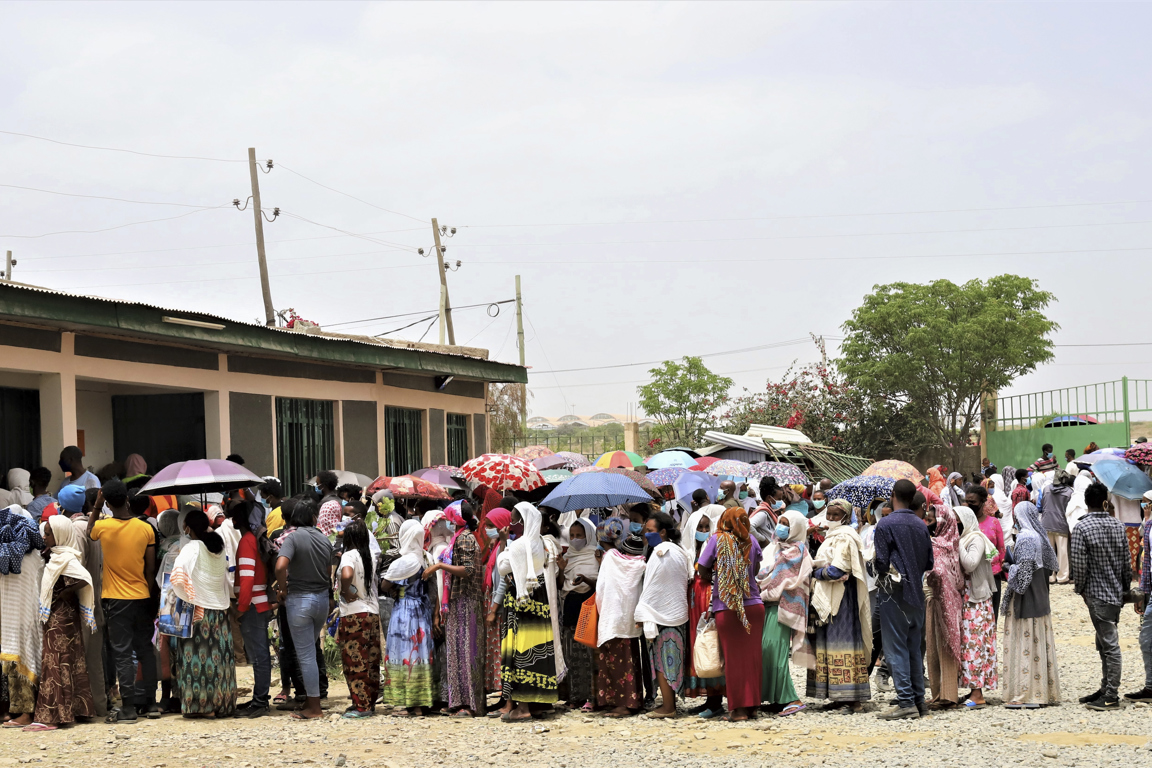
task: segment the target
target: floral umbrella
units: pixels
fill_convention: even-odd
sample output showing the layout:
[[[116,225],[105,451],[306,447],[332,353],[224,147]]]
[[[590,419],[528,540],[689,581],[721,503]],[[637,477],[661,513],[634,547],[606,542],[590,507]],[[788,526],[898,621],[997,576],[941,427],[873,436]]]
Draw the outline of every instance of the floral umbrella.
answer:
[[[390,478],[386,476],[379,477],[365,490],[366,494],[370,495],[384,489],[389,490],[395,498],[419,498],[439,500],[446,500],[451,498],[445,489],[431,482],[409,475]]]
[[[545,446],[537,445],[522,447],[515,452],[515,456],[529,460],[529,461],[547,456],[551,456],[555,453]]]
[[[659,488],[665,486],[672,486],[677,478],[690,470],[679,467],[671,467],[649,472],[646,478]]]
[[[710,463],[703,471],[716,476],[726,475],[736,477],[749,477],[752,472],[752,465],[745,462],[734,460],[719,460]]]
[[[758,480],[765,477],[773,477],[782,484],[797,484],[808,485],[810,481],[801,468],[793,464],[785,462],[764,461],[752,465],[752,473],[748,476],[750,480],[754,479]]]
[[[906,479],[919,486],[924,476],[910,464],[901,460],[889,460],[877,461],[863,471],[862,476],[875,476],[892,478],[893,480]]]
[[[1125,453],[1123,457],[1134,463],[1144,465],[1152,465],[1152,442],[1138,444],[1130,448]]]
[[[633,469],[634,467],[643,465],[643,457],[635,453],[627,451],[615,451],[602,454],[594,463],[595,466],[602,468],[622,468]]]
[[[579,468],[584,467],[591,466],[590,460],[582,454],[574,452],[562,451],[555,454],[556,456],[565,458],[568,464],[564,467],[570,471],[574,471]]]
[[[464,475],[460,468],[450,465],[437,465],[430,468],[431,469],[439,470],[443,472],[447,472],[453,479],[464,479]]]
[[[875,500],[890,498],[893,486],[897,482],[895,478],[874,475],[870,476],[858,476],[847,480],[835,486],[827,492],[828,501],[842,498],[848,501],[855,507],[866,508]]]
[[[537,468],[524,458],[500,454],[485,454],[466,463],[461,468],[466,479],[480,483],[498,492],[510,490],[521,491],[530,491],[545,485],[546,481]]]
[[[590,465],[586,466],[578,467],[572,471],[571,469],[573,475],[578,475],[590,472],[596,472],[600,470],[600,468]]]

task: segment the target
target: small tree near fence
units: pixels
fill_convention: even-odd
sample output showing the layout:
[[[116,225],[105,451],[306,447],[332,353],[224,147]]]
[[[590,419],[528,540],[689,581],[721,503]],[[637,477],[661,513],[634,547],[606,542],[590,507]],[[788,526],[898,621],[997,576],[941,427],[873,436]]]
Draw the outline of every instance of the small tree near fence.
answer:
[[[703,363],[700,357],[684,357],[682,363],[667,360],[659,367],[648,370],[652,380],[638,388],[641,406],[646,413],[657,420],[661,437],[676,445],[695,446],[702,442],[703,434],[710,426],[717,409],[725,404],[734,380],[713,373]]]

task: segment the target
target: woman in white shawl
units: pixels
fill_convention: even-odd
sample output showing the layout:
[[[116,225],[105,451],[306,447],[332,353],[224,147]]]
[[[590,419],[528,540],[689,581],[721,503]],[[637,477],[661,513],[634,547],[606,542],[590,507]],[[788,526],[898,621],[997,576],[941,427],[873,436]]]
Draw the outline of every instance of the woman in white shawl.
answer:
[[[693,658],[698,626],[702,617],[711,611],[712,590],[711,583],[702,579],[698,574],[697,563],[702,549],[715,530],[719,515],[711,518],[710,507],[703,507],[690,515],[681,525],[681,546],[685,552],[689,573],[689,609],[686,681],[680,692],[684,698],[705,697],[705,702],[696,713],[706,720],[724,714],[723,699],[725,691],[725,678],[721,676],[713,678],[700,678],[696,676]],[[719,508],[722,514],[723,508],[718,505],[711,505]]]
[[[1005,541],[1010,546],[1014,525],[1012,506],[1010,498],[1004,487],[1004,480],[1001,474],[993,474],[991,479],[993,486],[992,498],[999,512],[999,518]]]
[[[0,510],[0,572],[0,653],[3,659],[3,674],[7,677],[10,719],[5,727],[30,726],[35,708],[35,687],[40,681],[43,634],[38,616],[42,573],[45,564],[39,550],[43,550],[44,542],[38,526],[24,509],[16,504]]]
[[[635,533],[624,538],[617,548],[609,549],[603,557],[596,589],[598,620],[597,628],[598,666],[597,705],[602,708],[611,707],[606,716],[617,718],[637,713],[640,709],[644,699],[641,666],[640,629],[636,622],[635,611],[640,598],[645,570],[644,539]]]
[[[565,670],[558,627],[557,555],[550,542],[547,546],[541,534],[541,513],[529,502],[520,502],[513,511],[512,524],[523,521],[523,534],[512,542],[498,557],[497,568],[502,576],[512,575],[514,590],[504,595],[504,603],[507,613],[506,630],[502,645],[502,681],[505,699],[512,702],[513,709],[500,717],[504,722],[521,722],[531,718],[530,704],[554,704],[558,697],[558,681],[563,678]]]
[[[575,641],[575,631],[583,604],[594,591],[598,576],[600,559],[596,541],[596,528],[590,520],[582,517],[573,519],[567,530],[568,550],[557,562],[563,573],[563,585],[560,592],[561,601],[563,652],[568,669],[569,696],[568,703],[570,707],[579,707],[588,713],[594,709],[596,696],[594,649]]]
[[[389,567],[383,578],[389,583],[388,589],[396,598],[387,629],[382,686],[384,703],[395,708],[394,714],[401,716],[422,716],[426,707],[431,707],[438,692],[432,666],[434,649],[433,635],[439,632],[439,608],[435,583],[424,579],[424,572],[433,561],[424,548],[425,531],[419,520],[409,519],[401,525],[398,535],[399,557]]]
[[[814,667],[807,671],[806,695],[817,700],[830,699],[829,709],[847,706],[854,712],[862,711],[864,702],[872,698],[868,670],[872,652],[871,606],[868,597],[868,585],[863,542],[859,534],[847,524],[852,512],[850,503],[838,498],[826,506],[825,537],[813,560],[811,605],[816,618],[815,630],[806,635],[809,656],[815,659]]]
[[[997,688],[996,623],[992,602],[996,586],[992,570],[992,561],[998,552],[997,547],[981,530],[975,513],[967,505],[955,508],[962,529],[959,544],[959,560],[965,579],[964,601],[961,615],[960,630],[961,651],[959,660],[960,672],[959,686],[972,689],[965,704],[969,708],[980,708],[986,704],[983,693],[984,688]]]
[[[44,627],[41,675],[33,723],[24,729],[28,731],[44,731],[74,723],[77,717],[95,717],[95,711],[81,632],[82,624],[95,630],[94,601],[91,576],[81,562],[76,528],[65,515],[53,515],[41,526],[50,557],[42,576],[40,589],[39,614]]]
[[[650,547],[641,596],[634,615],[636,622],[642,624],[652,667],[655,671],[662,698],[661,706],[647,714],[653,718],[675,717],[676,713],[676,696],[683,686],[686,671],[684,662],[687,646],[688,616],[687,588],[692,562],[680,544],[681,535],[672,517],[661,511],[646,521],[646,538]]]

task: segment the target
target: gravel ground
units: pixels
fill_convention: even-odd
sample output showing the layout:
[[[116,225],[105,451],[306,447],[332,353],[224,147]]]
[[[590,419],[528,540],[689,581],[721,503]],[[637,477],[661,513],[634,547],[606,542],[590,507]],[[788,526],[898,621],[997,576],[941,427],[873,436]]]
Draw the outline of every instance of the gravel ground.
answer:
[[[951,711],[914,721],[883,722],[871,714],[880,708],[880,693],[863,715],[807,711],[790,718],[763,717],[748,723],[729,725],[686,716],[673,720],[650,720],[645,716],[619,721],[572,712],[525,724],[435,717],[408,720],[386,716],[348,722],[335,715],[347,706],[347,698],[330,698],[331,713],[326,720],[304,723],[289,720],[284,712],[256,720],[231,720],[224,723],[168,717],[131,726],[82,725],[50,733],[30,734],[10,729],[0,730],[0,766],[35,762],[47,766],[140,766],[144,768],[186,766],[261,766],[292,764],[410,768],[504,765],[558,768],[595,768],[624,765],[762,766],[769,760],[791,766],[828,764],[896,767],[971,764],[996,767],[1023,765],[1107,766],[1122,760],[1146,764],[1152,759],[1152,706],[1126,704],[1122,712],[1094,713],[1075,703],[1077,698],[1098,688],[1100,669],[1085,608],[1068,586],[1054,587],[1053,604],[1065,705],[1039,710],[1004,710],[997,692],[987,692],[991,707],[977,712]],[[1143,671],[1137,642],[1138,616],[1126,607],[1120,628],[1124,655],[1123,693],[1142,687]],[[250,668],[239,669],[240,685],[251,685]],[[793,670],[799,690],[803,690],[803,675]]]

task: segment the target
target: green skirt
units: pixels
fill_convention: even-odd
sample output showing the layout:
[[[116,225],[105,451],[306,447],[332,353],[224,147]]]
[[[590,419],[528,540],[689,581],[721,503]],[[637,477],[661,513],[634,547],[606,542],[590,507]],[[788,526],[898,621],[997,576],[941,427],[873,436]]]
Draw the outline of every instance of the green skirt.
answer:
[[[762,641],[762,676],[761,691],[762,701],[771,704],[788,704],[799,699],[792,680],[789,663],[791,652],[790,648],[792,629],[778,622],[778,604],[767,605]]]
[[[218,717],[232,716],[236,708],[237,691],[233,637],[226,610],[204,609],[202,618],[192,623],[192,637],[177,639],[174,675],[178,683],[182,714],[214,714]]]

